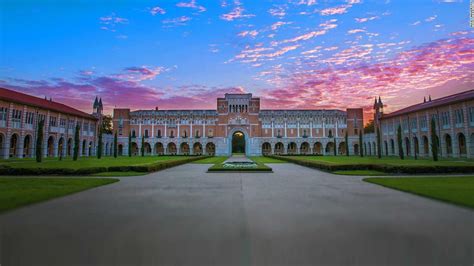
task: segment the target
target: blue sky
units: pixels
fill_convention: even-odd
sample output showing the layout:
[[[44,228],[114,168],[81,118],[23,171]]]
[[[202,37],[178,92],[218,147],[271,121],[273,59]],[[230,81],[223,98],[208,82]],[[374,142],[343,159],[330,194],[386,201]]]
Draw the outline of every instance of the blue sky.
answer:
[[[184,0],[180,1],[2,1],[0,15],[1,30],[0,41],[0,85],[40,96],[48,95],[87,111],[90,100],[99,94],[110,107],[153,108],[156,104],[168,108],[211,108],[215,106],[215,98],[226,92],[250,92],[262,97],[264,106],[271,108],[344,108],[355,103],[368,109],[372,97],[381,94],[390,108],[399,108],[429,94],[439,96],[472,88],[473,72],[473,33],[469,26],[469,1],[319,1],[309,0],[263,1],[229,0],[223,1]]]

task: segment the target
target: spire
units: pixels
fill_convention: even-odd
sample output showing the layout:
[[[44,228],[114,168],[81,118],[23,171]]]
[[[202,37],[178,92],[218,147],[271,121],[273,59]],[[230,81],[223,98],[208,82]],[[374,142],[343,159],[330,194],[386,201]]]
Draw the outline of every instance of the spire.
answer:
[[[97,108],[99,103],[98,104],[98,100],[97,96],[96,96],[93,106],[94,110],[95,109]]]
[[[378,102],[381,106],[382,104],[381,97],[379,96]]]
[[[98,107],[101,108],[103,108],[103,106],[101,98],[100,98],[98,103]]]

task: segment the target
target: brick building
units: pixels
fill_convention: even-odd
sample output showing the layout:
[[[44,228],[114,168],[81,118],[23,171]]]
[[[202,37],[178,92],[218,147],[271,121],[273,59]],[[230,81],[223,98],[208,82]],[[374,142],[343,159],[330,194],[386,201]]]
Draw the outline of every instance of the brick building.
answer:
[[[361,108],[343,110],[260,110],[260,98],[252,97],[252,94],[225,94],[224,98],[217,98],[217,110],[148,110],[129,111],[131,109],[114,109],[113,119],[114,128],[118,133],[118,154],[128,153],[128,136],[132,135],[131,149],[133,154],[139,154],[143,137],[145,154],[205,154],[228,155],[236,151],[236,142],[242,137],[243,151],[248,155],[275,154],[334,154],[334,148],[338,154],[346,154],[345,134],[348,133],[350,154],[355,154],[359,153],[358,133],[363,127],[363,112]]]

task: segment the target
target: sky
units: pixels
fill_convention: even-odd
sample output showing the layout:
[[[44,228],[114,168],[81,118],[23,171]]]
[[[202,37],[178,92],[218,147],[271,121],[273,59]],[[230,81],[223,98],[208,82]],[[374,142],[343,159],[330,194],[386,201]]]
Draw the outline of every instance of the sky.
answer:
[[[225,93],[250,93],[261,98],[261,109],[339,109],[364,107],[366,122],[371,115],[374,97],[381,97],[387,113],[423,101],[423,97],[436,98],[474,88],[474,32],[470,25],[469,0],[386,0],[380,1],[358,0],[337,1],[309,0],[199,0],[111,1],[76,0],[50,1],[2,0],[0,4],[0,86],[61,102],[90,113],[94,97],[102,97],[106,113],[111,113],[113,108],[152,109],[216,109],[216,97],[223,97]]]

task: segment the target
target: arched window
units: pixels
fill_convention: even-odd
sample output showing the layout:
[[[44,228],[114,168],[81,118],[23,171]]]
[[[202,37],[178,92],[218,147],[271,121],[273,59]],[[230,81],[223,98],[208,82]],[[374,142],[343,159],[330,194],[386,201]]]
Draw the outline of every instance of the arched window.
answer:
[[[170,135],[171,138],[174,138],[174,130],[171,130]]]
[[[132,138],[135,138],[136,137],[136,133],[134,129],[132,131]]]
[[[333,137],[332,132],[332,130],[329,130],[328,138],[329,136],[329,138]]]
[[[149,134],[148,136],[148,132],[147,128],[144,132],[144,137],[147,138],[148,138]]]
[[[160,138],[161,138],[161,130],[158,130],[157,133],[157,137]]]
[[[201,131],[197,130],[195,132],[195,137],[198,138],[200,137],[200,132]]]

